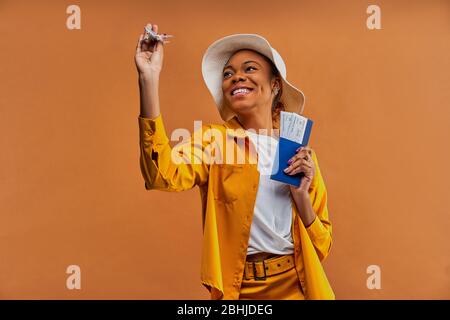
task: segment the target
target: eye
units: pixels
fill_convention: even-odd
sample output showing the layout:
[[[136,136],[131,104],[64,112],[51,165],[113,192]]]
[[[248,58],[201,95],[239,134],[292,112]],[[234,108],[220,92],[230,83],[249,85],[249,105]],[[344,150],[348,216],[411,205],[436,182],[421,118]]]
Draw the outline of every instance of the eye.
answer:
[[[258,69],[253,66],[250,66],[246,68],[246,71],[250,69],[251,68],[255,70],[256,70]],[[223,77],[226,78],[227,74],[230,74],[230,72],[224,72]]]
[[[227,77],[225,76],[231,72],[225,72],[223,75],[224,78]]]

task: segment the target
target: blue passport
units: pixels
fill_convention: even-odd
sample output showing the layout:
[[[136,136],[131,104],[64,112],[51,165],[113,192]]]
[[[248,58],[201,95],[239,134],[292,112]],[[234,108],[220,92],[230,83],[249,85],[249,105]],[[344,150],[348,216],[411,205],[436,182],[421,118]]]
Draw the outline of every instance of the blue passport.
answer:
[[[270,178],[287,184],[293,185],[297,187],[300,186],[301,180],[305,173],[301,172],[294,175],[290,175],[282,171],[289,166],[288,161],[291,158],[296,154],[296,151],[299,147],[308,145],[310,135],[313,123],[313,121],[308,118],[306,125],[304,135],[301,143],[294,141],[288,139],[280,136],[278,145]]]

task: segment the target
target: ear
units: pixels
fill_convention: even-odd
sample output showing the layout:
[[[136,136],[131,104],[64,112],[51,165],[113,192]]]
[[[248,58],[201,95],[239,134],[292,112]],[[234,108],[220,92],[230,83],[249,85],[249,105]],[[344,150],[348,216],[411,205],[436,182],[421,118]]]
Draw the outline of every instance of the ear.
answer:
[[[281,88],[281,79],[278,77],[277,77],[273,79],[272,84],[272,90],[276,90],[276,89],[280,90]]]

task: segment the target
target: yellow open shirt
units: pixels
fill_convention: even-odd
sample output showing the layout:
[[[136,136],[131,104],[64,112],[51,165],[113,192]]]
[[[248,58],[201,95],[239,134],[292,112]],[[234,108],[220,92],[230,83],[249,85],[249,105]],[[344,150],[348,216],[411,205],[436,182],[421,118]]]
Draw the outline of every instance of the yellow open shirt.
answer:
[[[140,140],[140,166],[147,190],[157,190],[178,192],[198,186],[201,193],[203,234],[201,269],[201,282],[210,291],[212,299],[238,299],[246,259],[247,249],[259,180],[259,174],[256,160],[251,156],[256,153],[248,152],[249,148],[255,148],[235,116],[223,124],[203,125],[191,135],[189,143],[183,143],[172,148],[165,130],[162,114],[152,119],[138,116]],[[296,269],[306,299],[335,299],[334,294],[325,274],[321,263],[329,254],[332,244],[332,226],[328,216],[327,199],[327,191],[319,167],[316,154],[313,149],[312,155],[317,169],[309,191],[312,206],[317,217],[307,229],[299,217],[296,206],[293,201],[293,215],[292,231]],[[202,134],[209,129],[220,132],[225,142],[234,146],[237,160],[239,156],[245,157],[245,163],[237,164],[213,163],[193,160],[207,150],[211,150],[215,140],[202,138]],[[172,161],[174,152],[182,158],[191,160],[179,163]],[[245,144],[237,143],[237,138],[244,138]],[[217,151],[221,148],[215,145]]]

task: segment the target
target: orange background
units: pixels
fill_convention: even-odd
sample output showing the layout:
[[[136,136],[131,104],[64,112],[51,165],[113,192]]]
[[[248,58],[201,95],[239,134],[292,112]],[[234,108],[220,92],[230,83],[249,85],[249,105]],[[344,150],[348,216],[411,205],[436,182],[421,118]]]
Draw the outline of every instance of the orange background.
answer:
[[[193,130],[193,120],[217,123],[222,121],[201,76],[201,58],[207,47],[218,38],[235,33],[257,33],[267,38],[286,60],[288,80],[306,94],[305,115],[315,122],[310,144],[316,151],[329,194],[328,206],[334,229],[334,247],[324,265],[338,299],[450,298],[449,150],[450,52],[450,3],[446,1],[244,1],[31,1],[0,1],[0,33],[2,37],[0,55],[0,148],[0,298],[65,299],[79,298],[132,299],[210,299],[200,282],[201,207],[199,191],[195,189],[181,193],[146,191],[139,169],[138,123],[139,103],[137,75],[133,60],[136,42],[146,22],[159,24],[160,31],[176,35],[166,46],[160,91],[161,107],[168,133],[181,127]],[[67,290],[65,269],[72,264],[81,266],[81,290]],[[381,30],[367,30],[366,9],[372,3],[381,7]],[[77,3],[81,9],[81,30],[68,30],[66,7]],[[381,290],[368,290],[366,268],[372,264],[381,266]]]

